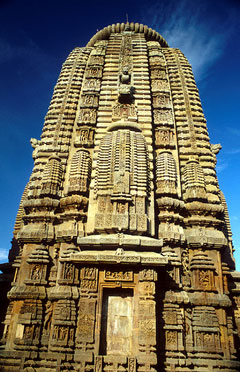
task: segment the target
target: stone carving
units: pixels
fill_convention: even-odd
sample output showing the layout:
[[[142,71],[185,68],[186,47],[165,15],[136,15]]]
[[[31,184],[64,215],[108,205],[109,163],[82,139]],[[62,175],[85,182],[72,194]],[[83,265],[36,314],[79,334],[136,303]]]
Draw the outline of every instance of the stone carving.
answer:
[[[118,272],[106,271],[105,269],[104,274],[104,279],[107,281],[132,281],[133,279],[133,272],[126,271],[124,272],[122,271]]]
[[[78,120],[79,125],[86,124],[95,124],[96,122],[96,111],[95,109],[91,109],[87,108],[85,109],[81,109],[80,114]]]
[[[81,270],[81,279],[85,279],[96,280],[97,278],[97,269],[93,267],[86,267],[82,269]]]
[[[68,335],[68,329],[67,327],[63,327],[55,326],[53,330],[52,339],[53,340],[59,341],[65,344],[67,343]]]
[[[41,265],[37,264],[38,265],[34,265],[32,269],[31,275],[31,279],[35,281],[39,281],[41,278],[41,272],[42,270]]]
[[[215,309],[211,307],[206,308],[202,307],[196,307],[193,312],[193,323],[192,323],[194,331],[194,341],[195,345],[198,349],[206,352],[208,351],[215,352],[219,352],[221,348],[220,346],[219,329],[219,324]]]
[[[86,91],[99,91],[100,89],[101,83],[100,79],[86,79],[83,89]]]
[[[92,50],[91,55],[92,56],[104,56],[106,51],[106,49],[105,49],[107,45],[106,42],[106,40],[99,40],[94,44],[95,48]]]
[[[156,343],[156,331],[155,310],[155,303],[152,301],[146,301],[143,303],[142,301],[139,305],[139,343],[143,345],[155,345]]]
[[[157,80],[157,79],[152,81],[152,90],[153,92],[162,91],[167,91],[169,90],[169,86],[167,81],[163,80]]]
[[[58,156],[52,155],[48,160],[47,164],[45,166],[42,179],[42,183],[41,194],[49,196],[54,197],[58,196],[58,192],[62,181],[63,169],[61,164],[61,160]]]
[[[57,267],[59,255],[59,252],[57,248],[56,247],[53,251],[52,261],[52,265],[50,269],[49,276],[49,280],[52,281],[56,281],[57,277]]]
[[[43,326],[44,329],[43,332],[48,335],[50,334],[50,329],[52,320],[53,308],[53,303],[52,305],[51,301],[47,301],[46,305],[45,316]]]
[[[129,229],[128,228],[143,232],[147,230],[146,202],[146,198],[148,194],[149,170],[148,155],[145,141],[141,133],[131,130],[132,126],[130,122],[119,122],[113,127],[113,131],[106,135],[101,142],[99,152],[96,174],[96,185],[95,189],[99,202],[99,208],[102,212],[96,214],[95,221],[95,230],[112,229],[116,231]],[[125,130],[117,128],[121,125],[127,126]],[[103,195],[109,195],[110,197],[103,198]],[[111,148],[115,149],[114,153]],[[102,207],[105,206],[105,211]]]
[[[91,301],[84,300],[80,300],[79,307],[78,323],[77,330],[77,342],[93,342],[93,336],[95,321],[95,302]]]
[[[167,324],[176,325],[177,323],[177,316],[176,312],[170,311],[172,312],[167,312],[165,318],[166,325]]]
[[[69,179],[68,194],[84,194],[88,192],[89,182],[90,182],[91,164],[91,159],[88,151],[84,150],[78,150],[73,156],[71,164]]]
[[[98,105],[98,96],[93,94],[86,94],[82,96],[81,106],[84,107],[97,107]]]
[[[151,78],[153,79],[157,78],[162,79],[166,79],[166,73],[165,69],[164,69],[155,68],[151,70]]]
[[[153,115],[154,113],[154,124],[166,124],[171,125],[173,122],[172,112],[169,110],[165,110],[155,109]]]
[[[157,275],[155,274],[157,274],[154,270],[150,269],[146,269],[142,270],[139,274],[139,280],[142,281],[155,281],[157,279]]]
[[[211,148],[212,152],[216,155],[218,154],[222,147],[221,144],[211,144]]]
[[[74,276],[74,268],[73,264],[69,263],[65,263],[64,272],[64,279],[72,280]]]
[[[95,364],[95,372],[102,372],[103,365],[102,358],[103,357],[100,356],[96,357]]]
[[[163,65],[163,66],[165,65],[165,61],[163,55],[162,56],[160,55],[158,56],[154,56],[149,58],[149,61],[151,66],[155,66],[159,67],[159,65]]]
[[[34,138],[31,138],[30,141],[30,143],[33,149],[34,149],[32,155],[32,156],[34,160],[37,156],[38,151],[39,147],[39,144],[42,142]]]
[[[29,318],[29,315],[34,318],[37,316],[37,308],[38,302],[37,304],[36,300],[25,300],[21,308],[20,313],[19,319]]]
[[[101,78],[102,74],[102,68],[93,66],[92,66],[87,69],[86,68],[85,76],[88,78]]]
[[[192,271],[192,282],[193,286],[197,289],[205,290],[209,290],[210,291],[215,289],[215,285],[214,276],[215,267],[213,262],[209,256],[204,252],[196,252],[193,256],[191,261],[190,264],[190,268]]]
[[[76,318],[76,313],[75,304],[73,300],[62,299],[57,301],[54,310],[52,317],[52,322],[50,338],[50,349],[53,350],[63,347],[67,350],[71,350],[71,349],[74,344],[74,329],[71,325],[75,324]],[[43,337],[43,341],[45,340]]]
[[[136,360],[133,358],[129,358],[128,361],[128,371],[131,372],[135,372],[136,370]]]
[[[38,345],[40,341],[40,331],[42,320],[42,304],[41,300],[31,299],[25,299],[19,313],[17,326],[15,336],[14,342],[17,349],[21,349],[25,350],[28,349],[32,350],[35,346],[33,345]]]
[[[120,71],[122,71],[126,69],[126,70],[128,73],[131,68],[132,62],[132,40],[131,36],[125,34],[122,38],[119,56]]]
[[[158,127],[155,130],[155,134],[156,146],[163,147],[173,147],[174,145],[174,135],[172,130],[166,128]]]
[[[97,272],[96,268],[90,267],[85,267],[81,269],[80,278],[81,276],[81,291],[86,292],[95,292],[97,289]]]
[[[94,291],[98,290],[97,289],[97,285],[96,281],[89,280],[87,279],[83,279],[81,282],[81,290]]]
[[[157,188],[156,192],[159,194],[176,194],[177,179],[177,175],[176,164],[174,159],[171,153],[166,151],[160,153],[157,158],[156,165]]]
[[[25,326],[24,331],[24,332],[23,338],[26,340],[31,340],[33,339],[34,331],[34,326]]]
[[[155,284],[152,282],[147,281],[147,282],[140,283],[139,286],[143,295],[148,297],[152,297],[155,293]]]
[[[203,270],[199,271],[199,283],[201,288],[204,289],[208,288],[210,284],[210,280],[209,273]]]
[[[90,64],[95,65],[103,65],[104,63],[104,56],[98,55],[92,55],[90,58]]]
[[[122,102],[129,103],[133,100],[133,96],[134,90],[133,86],[131,86],[131,75],[130,75],[128,66],[124,66],[121,72],[119,80],[120,80],[119,87],[119,102]]]
[[[155,94],[153,97],[153,107],[156,108],[164,107],[168,107],[170,103],[170,97],[168,93],[158,93],[160,94]]]
[[[189,264],[189,257],[188,252],[187,250],[183,250],[182,255],[182,262],[183,276],[182,281],[183,279],[183,284],[187,286],[190,286],[191,281],[191,274]]]
[[[186,200],[197,199],[205,199],[206,197],[206,189],[205,180],[204,176],[203,171],[198,161],[194,159],[190,159],[187,163],[184,169],[184,186],[185,196]]]
[[[137,116],[137,112],[136,108],[134,104],[129,104],[117,103],[117,104],[113,106],[113,114],[112,114],[114,119],[129,118],[131,118],[130,117],[135,119]]]
[[[167,331],[166,334],[166,348],[172,350],[177,350],[177,332],[175,331]]]
[[[154,344],[155,342],[155,320],[153,319],[142,319],[140,320],[139,321],[139,326],[140,330],[139,335],[140,342],[144,344]]]
[[[85,126],[81,126],[77,132],[77,135],[75,141],[75,146],[78,147],[92,147],[94,143],[94,129],[90,128],[92,127]]]
[[[131,80],[131,77],[129,73],[128,68],[129,67],[125,66],[122,71],[122,74],[120,76],[120,82],[123,84],[129,84]]]

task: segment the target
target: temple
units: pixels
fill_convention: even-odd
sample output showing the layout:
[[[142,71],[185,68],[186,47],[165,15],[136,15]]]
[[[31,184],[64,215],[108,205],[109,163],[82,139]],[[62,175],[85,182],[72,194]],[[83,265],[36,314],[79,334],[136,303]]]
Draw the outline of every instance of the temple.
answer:
[[[16,220],[10,263],[1,265],[7,283],[12,269],[11,287],[7,295],[9,302],[3,321],[4,327],[0,349],[0,372],[192,372],[236,372],[240,370],[240,273],[235,271],[231,232],[226,202],[219,186],[216,174],[216,155],[222,146],[210,143],[205,119],[191,67],[181,51],[170,47],[160,34],[144,25],[136,23],[116,23],[98,32],[85,47],[73,49],[63,66],[45,119],[41,140],[31,139],[33,150],[34,168],[23,194]]]

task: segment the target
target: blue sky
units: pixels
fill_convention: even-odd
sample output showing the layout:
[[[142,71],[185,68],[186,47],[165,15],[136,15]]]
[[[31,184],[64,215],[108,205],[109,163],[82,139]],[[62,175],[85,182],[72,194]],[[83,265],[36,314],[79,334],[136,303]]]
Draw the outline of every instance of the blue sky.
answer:
[[[239,123],[240,81],[239,65],[240,55],[240,0],[204,0],[122,1],[116,2],[112,1],[48,0],[0,0],[0,120],[1,140],[0,153],[1,223],[0,262],[6,261],[17,211],[21,196],[32,170],[32,149],[29,142],[31,137],[40,138],[43,123],[57,78],[62,64],[72,49],[77,46],[84,46],[97,31],[110,24],[118,22],[125,22],[127,13],[130,21],[146,24],[162,34],[171,47],[176,47],[182,50],[192,65],[197,82],[212,143],[221,143],[222,149],[218,155],[217,169],[220,186],[225,195],[228,205],[233,235],[237,267],[240,271],[240,239],[239,235],[240,215],[239,187],[240,179],[240,127]]]

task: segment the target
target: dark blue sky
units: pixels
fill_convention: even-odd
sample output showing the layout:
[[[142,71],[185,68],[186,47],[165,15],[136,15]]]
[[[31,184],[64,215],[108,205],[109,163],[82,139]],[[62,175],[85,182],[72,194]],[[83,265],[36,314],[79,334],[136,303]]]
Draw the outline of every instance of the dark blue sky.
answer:
[[[240,81],[239,67],[240,53],[240,0],[208,0],[118,1],[101,1],[21,0],[0,0],[0,115],[1,145],[0,149],[1,227],[0,260],[5,262],[10,245],[14,223],[21,195],[31,173],[33,164],[31,156],[32,150],[29,141],[31,137],[40,138],[43,122],[62,63],[73,48],[77,46],[84,46],[99,29],[116,22],[125,22],[127,13],[130,21],[146,24],[161,33],[171,46],[182,50],[192,65],[197,82],[212,143],[221,143],[223,147],[219,154],[217,167],[220,186],[224,193],[228,204],[235,245],[238,267],[240,271],[240,240],[239,236],[240,212],[239,190],[240,176],[240,127],[239,123]]]

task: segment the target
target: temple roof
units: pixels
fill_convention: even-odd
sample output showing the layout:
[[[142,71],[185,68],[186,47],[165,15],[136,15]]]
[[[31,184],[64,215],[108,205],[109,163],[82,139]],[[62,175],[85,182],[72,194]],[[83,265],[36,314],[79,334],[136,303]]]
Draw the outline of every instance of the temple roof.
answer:
[[[165,39],[156,31],[152,29],[145,25],[137,23],[132,22],[130,23],[119,23],[113,24],[103,28],[103,29],[99,31],[92,37],[87,45],[88,47],[92,47],[94,45],[96,41],[103,40],[108,40],[111,33],[119,33],[123,31],[132,31],[136,33],[143,33],[145,36],[147,41],[158,41],[162,47],[168,47],[168,45]]]

